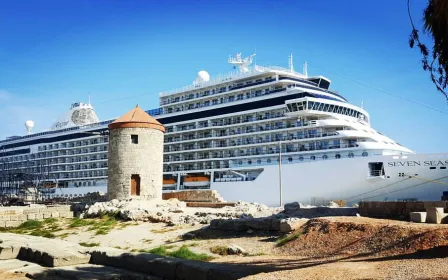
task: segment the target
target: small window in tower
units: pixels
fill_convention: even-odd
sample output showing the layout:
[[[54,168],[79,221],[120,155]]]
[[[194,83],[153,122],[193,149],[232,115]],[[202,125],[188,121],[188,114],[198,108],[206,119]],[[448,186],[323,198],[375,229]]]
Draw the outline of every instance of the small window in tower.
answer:
[[[138,144],[138,135],[131,135],[131,143],[134,144]]]

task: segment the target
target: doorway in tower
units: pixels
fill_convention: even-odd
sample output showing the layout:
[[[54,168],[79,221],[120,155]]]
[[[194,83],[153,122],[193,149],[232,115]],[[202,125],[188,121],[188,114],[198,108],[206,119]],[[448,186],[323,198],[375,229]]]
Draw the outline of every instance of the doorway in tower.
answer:
[[[135,174],[131,175],[131,195],[135,196],[139,196],[140,194],[140,176],[138,174]]]

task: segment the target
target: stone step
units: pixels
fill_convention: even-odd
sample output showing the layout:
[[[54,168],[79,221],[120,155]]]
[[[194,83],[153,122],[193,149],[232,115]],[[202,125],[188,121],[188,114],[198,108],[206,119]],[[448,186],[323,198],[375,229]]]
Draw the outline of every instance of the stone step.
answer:
[[[0,233],[0,259],[11,259],[15,258],[41,264],[50,267],[54,267],[89,263],[90,255],[85,252],[85,248],[77,244],[74,244],[66,241],[33,236],[13,234],[9,233]]]

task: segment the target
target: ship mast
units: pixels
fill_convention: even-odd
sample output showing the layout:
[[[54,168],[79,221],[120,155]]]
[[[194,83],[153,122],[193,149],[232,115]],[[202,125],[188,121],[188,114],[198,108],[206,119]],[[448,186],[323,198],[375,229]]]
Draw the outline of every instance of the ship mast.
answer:
[[[250,71],[249,68],[253,61],[253,57],[257,54],[253,54],[245,58],[242,58],[241,53],[237,53],[235,57],[233,57],[229,56],[229,58],[228,63],[234,65],[234,67],[238,67],[238,71],[241,73],[246,73]]]

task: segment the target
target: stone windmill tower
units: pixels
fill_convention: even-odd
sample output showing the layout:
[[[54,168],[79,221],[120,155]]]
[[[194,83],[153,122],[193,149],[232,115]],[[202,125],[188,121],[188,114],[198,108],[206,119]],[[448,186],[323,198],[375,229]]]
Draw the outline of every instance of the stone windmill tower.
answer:
[[[163,177],[163,147],[165,127],[136,105],[136,107],[110,124],[109,125],[108,182],[107,190],[109,199],[127,199],[131,198],[150,199],[161,199],[162,195]]]

